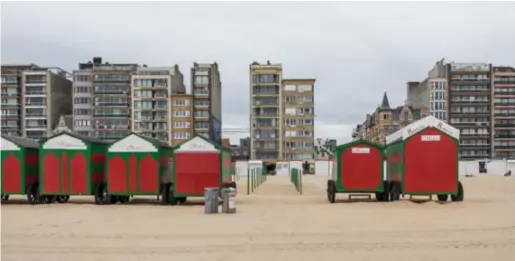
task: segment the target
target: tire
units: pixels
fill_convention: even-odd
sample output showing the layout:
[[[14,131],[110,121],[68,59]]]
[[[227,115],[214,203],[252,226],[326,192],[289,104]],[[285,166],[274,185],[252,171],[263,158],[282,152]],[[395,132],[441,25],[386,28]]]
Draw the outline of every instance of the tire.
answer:
[[[162,189],[161,192],[161,201],[160,201],[162,205],[168,205],[170,202],[170,184],[165,184]]]
[[[169,187],[169,195],[168,193],[169,199],[169,204],[172,205],[177,205],[177,199],[174,195],[173,185],[172,183]]]
[[[39,191],[38,184],[30,184],[27,190],[27,199],[30,204],[37,204],[41,203],[41,198],[39,194]]]
[[[130,198],[130,196],[119,196],[118,199],[118,201],[122,204],[129,202]]]
[[[58,203],[65,203],[69,201],[70,196],[68,195],[64,196],[56,196],[55,198]]]
[[[328,200],[331,204],[335,203],[336,193],[336,189],[334,181],[330,180],[328,182],[327,192],[327,196]]]
[[[186,202],[187,198],[188,197],[179,197],[181,198],[176,198],[177,200],[176,201],[180,204],[184,204]]]
[[[231,182],[230,185],[230,187],[236,189],[237,187],[236,182]]]
[[[375,195],[376,201],[381,202],[385,201],[384,200],[384,193],[382,192],[376,192]]]
[[[51,204],[56,202],[56,196],[52,195],[44,195],[46,196],[42,196],[41,199],[42,203],[47,204]]]
[[[443,194],[439,195],[437,195],[437,198],[439,202],[446,202],[448,199],[448,195],[446,194],[441,195]]]
[[[121,203],[121,197],[124,197],[122,196],[108,195],[107,198],[110,204],[115,204],[119,202]]]
[[[464,191],[463,186],[461,182],[458,182],[458,190],[456,195],[451,195],[451,201],[456,202],[460,202],[464,200]]]
[[[9,197],[9,195],[8,194],[5,194],[1,195],[1,202],[3,202],[8,201]]]
[[[389,197],[390,201],[396,201],[400,200],[400,184],[396,182],[395,182],[391,184],[390,189]]]
[[[94,197],[95,201],[95,204],[101,205],[109,203],[107,199],[108,197],[105,184],[99,184],[96,189]]]

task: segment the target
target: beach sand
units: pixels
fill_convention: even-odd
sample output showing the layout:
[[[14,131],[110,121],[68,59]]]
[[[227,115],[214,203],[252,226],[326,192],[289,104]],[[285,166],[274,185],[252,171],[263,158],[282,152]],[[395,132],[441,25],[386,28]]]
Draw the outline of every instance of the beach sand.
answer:
[[[318,177],[304,176],[303,195],[299,195],[287,178],[271,177],[247,197],[245,180],[238,181],[237,214],[204,215],[201,201],[192,202],[185,206],[162,206],[155,203],[155,197],[145,198],[135,198],[137,202],[124,205],[97,206],[92,204],[92,197],[72,197],[70,203],[31,206],[15,198],[1,207],[2,225],[1,255],[3,261],[41,260],[46,261],[87,261],[98,260],[121,261],[150,260],[193,260],[284,261],[289,259],[297,261],[364,260],[398,261],[439,260],[513,260],[515,256],[515,178],[503,177],[488,177],[462,178],[465,190],[465,202],[442,204],[435,202],[416,203],[406,199],[398,202],[389,203],[367,202],[345,202],[346,194],[339,194],[337,204],[328,204],[325,193],[326,180]]]

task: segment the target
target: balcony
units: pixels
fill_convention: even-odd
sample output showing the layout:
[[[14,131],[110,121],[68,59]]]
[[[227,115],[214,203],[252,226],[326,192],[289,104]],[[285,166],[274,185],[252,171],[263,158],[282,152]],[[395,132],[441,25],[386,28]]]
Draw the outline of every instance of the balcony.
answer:
[[[494,150],[505,151],[514,151],[515,149],[515,144],[513,145],[494,145]]]

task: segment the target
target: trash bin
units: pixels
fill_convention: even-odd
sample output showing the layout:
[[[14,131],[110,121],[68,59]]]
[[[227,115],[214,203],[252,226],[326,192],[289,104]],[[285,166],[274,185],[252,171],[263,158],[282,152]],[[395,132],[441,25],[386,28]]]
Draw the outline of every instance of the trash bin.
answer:
[[[236,190],[233,188],[224,188],[222,191],[222,197],[223,201],[222,208],[222,213],[236,213]]]
[[[219,189],[217,188],[205,188],[204,194],[205,202],[205,214],[209,214],[218,213],[219,195]]]

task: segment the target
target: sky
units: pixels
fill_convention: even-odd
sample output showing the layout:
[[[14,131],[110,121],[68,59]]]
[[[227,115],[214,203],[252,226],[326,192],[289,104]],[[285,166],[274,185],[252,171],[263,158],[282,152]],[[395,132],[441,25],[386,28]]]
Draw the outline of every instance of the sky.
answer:
[[[383,92],[387,91],[391,106],[403,105],[406,98],[406,81],[423,81],[436,61],[442,59],[459,62],[486,62],[498,65],[515,65],[515,2],[274,2],[227,2],[223,3],[207,2],[141,2],[68,2],[1,2],[1,63],[35,63],[42,66],[57,66],[70,71],[76,70],[79,62],[88,62],[94,55],[112,63],[139,63],[151,66],[169,66],[178,64],[185,77],[185,83],[190,89],[189,70],[194,62],[218,62],[222,80],[223,127],[249,129],[249,64],[256,61],[264,64],[268,59],[273,63],[283,63],[283,78],[316,78],[315,93],[315,138],[335,138],[340,143],[350,141],[352,129],[380,104]],[[234,144],[247,132],[223,134]]]

